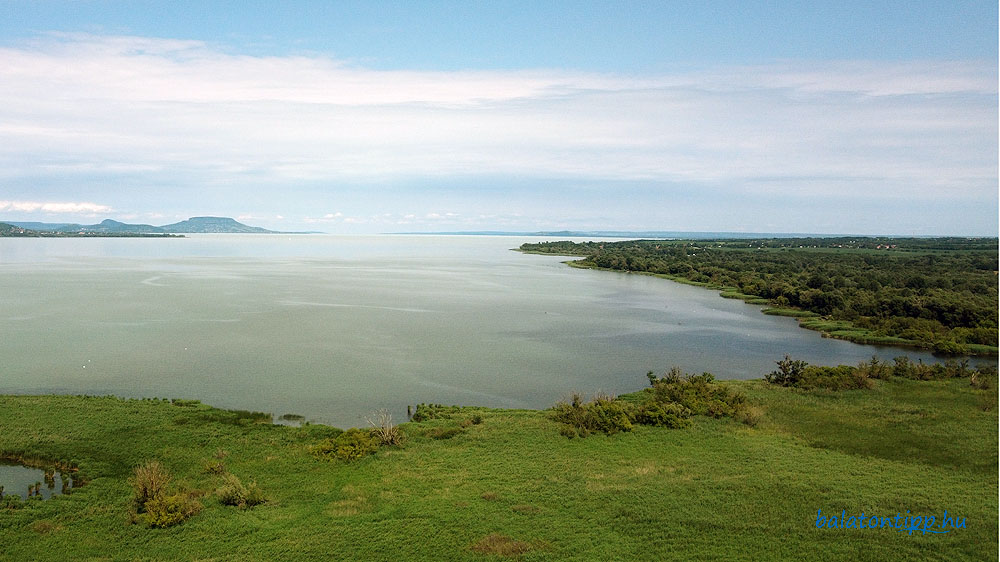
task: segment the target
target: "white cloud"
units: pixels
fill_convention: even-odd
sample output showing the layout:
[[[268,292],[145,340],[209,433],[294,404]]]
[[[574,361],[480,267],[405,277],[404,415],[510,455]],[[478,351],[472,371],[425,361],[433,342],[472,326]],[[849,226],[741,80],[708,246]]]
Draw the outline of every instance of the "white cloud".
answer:
[[[996,62],[789,62],[760,66],[731,67],[639,77],[562,71],[374,71],[320,56],[256,57],[228,54],[200,41],[52,33],[29,44],[0,50],[0,180],[27,182],[39,177],[181,176],[204,185],[227,185],[234,175],[276,185],[322,182],[476,175],[642,181],[718,186],[754,193],[795,195],[834,191],[842,196],[864,196],[877,189],[888,198],[993,197],[997,175]],[[353,222],[372,220],[338,215],[309,220]]]
[[[97,204],[88,202],[49,202],[27,201],[8,201],[0,200],[0,211],[30,213],[40,212],[52,214],[73,214],[94,215],[100,213],[106,213],[112,210],[111,206]]]

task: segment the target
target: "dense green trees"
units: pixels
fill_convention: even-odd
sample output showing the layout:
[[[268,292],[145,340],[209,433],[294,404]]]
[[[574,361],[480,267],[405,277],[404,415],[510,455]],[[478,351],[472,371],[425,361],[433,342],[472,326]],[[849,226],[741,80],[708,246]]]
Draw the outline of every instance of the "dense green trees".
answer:
[[[996,348],[998,336],[997,259],[998,239],[971,239],[808,238],[800,239],[731,240],[647,240],[599,243],[557,242],[521,245],[524,252],[587,256],[576,264],[590,267],[661,274],[683,281],[724,289],[746,300],[765,301],[777,307],[799,309],[823,316],[831,324],[808,323],[837,337],[858,341],[908,343],[946,353],[987,352]]]

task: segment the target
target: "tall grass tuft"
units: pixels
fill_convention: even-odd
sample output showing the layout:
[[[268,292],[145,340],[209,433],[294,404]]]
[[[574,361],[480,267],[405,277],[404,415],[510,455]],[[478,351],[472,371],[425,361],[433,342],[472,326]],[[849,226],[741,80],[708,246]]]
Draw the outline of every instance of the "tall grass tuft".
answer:
[[[396,446],[401,444],[402,440],[402,435],[398,427],[393,424],[391,413],[385,409],[379,409],[374,412],[371,417],[365,417],[366,421],[372,426],[371,432],[380,445],[385,446]]]
[[[135,468],[133,478],[129,481],[133,489],[133,503],[136,513],[144,513],[146,509],[146,504],[151,501],[161,499],[166,495],[167,488],[172,478],[168,471],[157,460],[151,460]]]

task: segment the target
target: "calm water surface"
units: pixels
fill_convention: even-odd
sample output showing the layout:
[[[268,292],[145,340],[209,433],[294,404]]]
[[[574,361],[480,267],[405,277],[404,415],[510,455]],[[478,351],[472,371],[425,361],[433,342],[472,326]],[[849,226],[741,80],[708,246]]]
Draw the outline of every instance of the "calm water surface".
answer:
[[[2,496],[17,495],[23,500],[28,499],[29,487],[33,487],[37,483],[41,484],[33,494],[40,496],[44,499],[48,499],[55,495],[64,494],[63,482],[63,475],[59,472],[54,472],[52,480],[46,480],[44,470],[18,465],[0,463],[0,484],[3,488]],[[66,483],[68,488],[71,481],[67,476]]]
[[[720,378],[759,378],[785,354],[817,364],[854,364],[875,354],[887,360],[900,354],[933,362],[931,354],[836,341],[797,327],[793,319],[762,315],[759,307],[718,297],[717,292],[646,276],[572,269],[561,263],[566,258],[520,254],[509,250],[532,238],[454,236],[194,235],[181,239],[0,239],[0,393],[62,393],[113,394],[130,397],[194,398],[222,407],[302,414],[311,420],[343,426],[364,425],[363,416],[375,408],[388,407],[398,419],[405,418],[406,405],[421,402],[533,408],[547,407],[570,391],[627,393],[646,385],[645,373],[678,366],[689,372],[710,371]]]

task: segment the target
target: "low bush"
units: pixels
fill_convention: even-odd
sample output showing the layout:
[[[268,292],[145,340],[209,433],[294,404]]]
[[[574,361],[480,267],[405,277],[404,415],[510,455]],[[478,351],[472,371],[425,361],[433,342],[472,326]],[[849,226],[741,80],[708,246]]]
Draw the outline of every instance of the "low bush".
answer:
[[[25,504],[18,494],[7,494],[0,497],[0,509],[5,509],[14,510],[23,508]]]
[[[840,365],[835,367],[813,366],[803,361],[792,360],[787,354],[784,359],[776,362],[780,368],[765,376],[765,380],[772,384],[809,389],[816,388],[824,388],[834,390],[867,389],[874,388],[874,379],[887,379],[891,376],[915,380],[939,380],[970,377],[972,385],[987,384],[991,373],[995,373],[995,366],[970,368],[968,359],[960,360],[950,359],[942,363],[925,364],[922,360],[913,361],[904,355],[894,358],[892,365],[873,356],[870,361],[862,361],[855,367]]]
[[[320,458],[330,459],[335,458],[347,461],[352,461],[374,453],[378,450],[378,442],[366,431],[356,428],[352,428],[341,433],[335,437],[326,439],[311,448],[311,453]]]
[[[652,395],[652,402],[664,405],[674,403],[685,407],[694,415],[703,415],[718,418],[732,416],[736,408],[745,402],[745,396],[715,382],[713,374],[704,373],[700,375],[684,374],[678,368],[674,368],[658,380],[651,372],[647,374],[652,387],[646,391]]]
[[[892,374],[892,368],[887,362],[879,360],[877,356],[873,356],[870,361],[863,361],[858,364],[856,369],[871,379],[875,379],[884,380],[889,378]]]
[[[172,478],[169,473],[158,461],[152,460],[134,468],[134,477],[129,481],[133,489],[133,507],[137,513],[144,513],[148,502],[163,499],[166,493],[167,487]]]
[[[787,354],[784,359],[777,361],[778,369],[765,376],[765,380],[770,384],[807,389],[822,388],[833,390],[866,389],[872,389],[874,385],[871,375],[881,378],[887,377],[890,371],[887,365],[874,357],[870,363],[863,362],[857,367],[842,365],[831,367],[810,365],[804,361],[791,359]]]
[[[424,404],[422,403],[417,405],[415,410],[410,417],[411,421],[418,422],[426,421],[434,419],[450,419],[461,411],[461,408],[457,406],[446,406],[439,404]]]
[[[166,528],[178,524],[200,512],[203,506],[197,499],[187,494],[178,493],[152,499],[145,504],[145,512],[142,517],[150,527]]]
[[[222,486],[215,491],[220,503],[246,509],[265,503],[266,499],[255,481],[250,482],[248,485],[244,485],[240,479],[234,474],[228,474],[224,475],[224,482]]]
[[[988,368],[981,368],[974,370],[970,376],[970,386],[978,390],[990,390],[996,387],[997,371],[995,367]]]
[[[690,426],[692,422],[690,418],[692,414],[690,409],[678,403],[662,403],[653,401],[640,405],[636,412],[635,421],[640,424],[672,428],[684,428]]]
[[[718,418],[731,417],[746,408],[746,399],[744,395],[716,382],[710,372],[699,375],[684,374],[679,368],[673,368],[662,377],[656,377],[652,372],[646,373],[651,386],[642,393],[629,396],[627,401],[600,394],[586,404],[580,394],[571,395],[570,400],[558,403],[553,409],[552,418],[564,424],[559,433],[568,438],[583,437],[598,431],[611,434],[621,431],[630,431],[634,424],[649,425],[671,428],[684,428],[690,426],[693,414]]]
[[[769,383],[784,386],[797,386],[801,380],[803,371],[808,364],[804,361],[798,360],[793,360],[786,354],[783,360],[777,361],[778,369],[766,375],[765,380]]]
[[[553,419],[562,423],[567,427],[562,433],[570,438],[578,435],[585,437],[591,432],[600,431],[609,434],[632,430],[633,409],[625,403],[601,394],[585,404],[579,394],[573,394],[569,402],[560,402],[553,409]]]
[[[733,418],[749,427],[755,427],[763,420],[765,413],[763,408],[756,406],[744,404],[735,411]]]
[[[203,506],[195,497],[185,493],[168,494],[167,490],[172,478],[168,471],[157,461],[151,460],[135,468],[133,478],[129,480],[133,490],[133,497],[130,513],[133,522],[143,522],[149,526],[162,528],[175,525],[200,512]]]
[[[796,386],[803,388],[824,388],[832,390],[869,389],[874,388],[874,383],[865,372],[853,367],[845,365],[840,365],[836,367],[814,366],[810,365],[805,368],[801,379]]]

